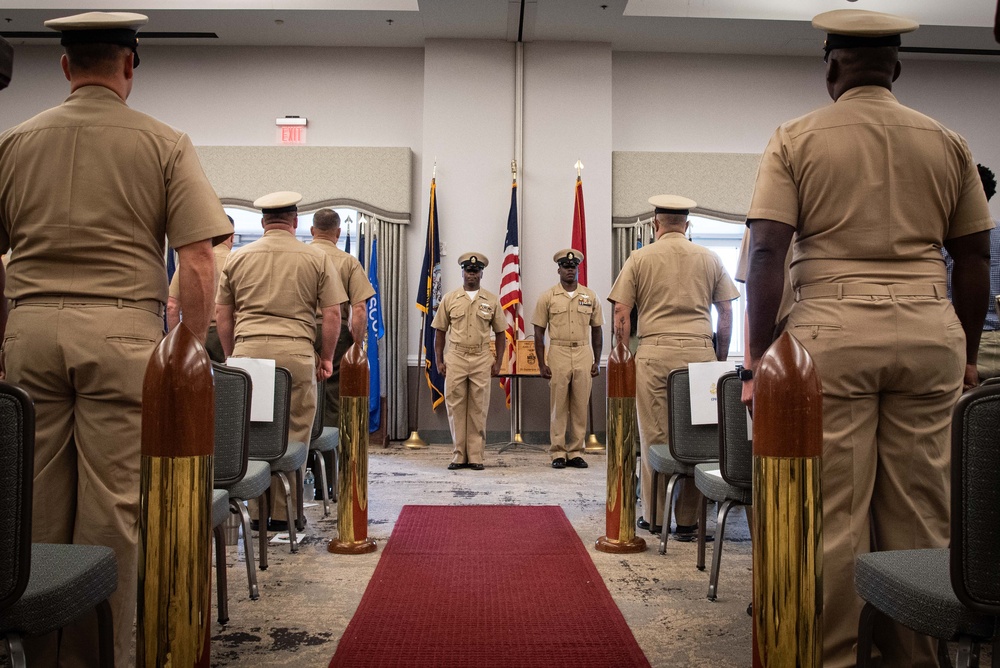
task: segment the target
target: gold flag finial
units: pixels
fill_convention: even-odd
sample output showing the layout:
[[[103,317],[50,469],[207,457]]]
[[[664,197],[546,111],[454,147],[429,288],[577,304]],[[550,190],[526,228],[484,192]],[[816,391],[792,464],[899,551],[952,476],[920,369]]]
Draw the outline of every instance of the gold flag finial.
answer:
[[[581,177],[581,173],[584,166],[581,160],[578,159],[575,164],[575,167],[577,171],[577,175],[579,179]]]

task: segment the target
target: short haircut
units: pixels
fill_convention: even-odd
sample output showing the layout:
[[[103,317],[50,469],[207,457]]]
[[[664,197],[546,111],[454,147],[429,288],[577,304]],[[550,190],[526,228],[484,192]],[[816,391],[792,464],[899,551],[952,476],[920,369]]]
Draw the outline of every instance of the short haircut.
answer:
[[[856,73],[892,78],[898,59],[898,47],[890,46],[842,48],[830,52],[836,54],[835,58],[843,68]]]
[[[977,164],[977,168],[981,179],[986,197],[988,201],[996,194],[997,180],[993,171],[981,164]]]
[[[118,67],[120,59],[127,53],[132,52],[129,48],[114,44],[94,43],[67,44],[64,48],[69,61],[69,66],[71,73],[87,73],[108,76],[114,74]]]
[[[276,213],[267,213],[263,214],[262,221],[263,225],[274,224],[285,224],[292,225],[297,215],[297,212],[291,211],[290,212]]]
[[[341,224],[340,218],[337,212],[328,208],[318,210],[314,215],[313,220],[313,226],[319,230],[324,232],[334,230],[339,228]]]

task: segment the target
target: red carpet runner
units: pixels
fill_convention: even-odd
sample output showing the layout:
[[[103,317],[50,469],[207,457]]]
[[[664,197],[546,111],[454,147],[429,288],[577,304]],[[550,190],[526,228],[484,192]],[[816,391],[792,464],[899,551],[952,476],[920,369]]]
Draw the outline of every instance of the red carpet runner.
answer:
[[[485,668],[619,668],[649,665],[577,534],[560,507],[470,506],[404,506],[358,609],[339,643],[330,667]]]

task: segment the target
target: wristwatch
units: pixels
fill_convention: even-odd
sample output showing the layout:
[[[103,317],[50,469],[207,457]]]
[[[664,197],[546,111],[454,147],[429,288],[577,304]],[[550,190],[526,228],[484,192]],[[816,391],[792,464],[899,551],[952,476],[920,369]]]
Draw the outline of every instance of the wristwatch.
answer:
[[[749,368],[743,367],[738,367],[738,376],[741,381],[745,382],[749,381],[753,379],[753,370]]]

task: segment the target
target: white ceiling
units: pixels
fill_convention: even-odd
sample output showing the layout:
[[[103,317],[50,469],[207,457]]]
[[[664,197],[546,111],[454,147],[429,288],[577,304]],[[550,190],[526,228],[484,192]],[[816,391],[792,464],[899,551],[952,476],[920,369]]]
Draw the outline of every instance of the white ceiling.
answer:
[[[790,55],[819,55],[823,36],[811,28],[809,19],[818,12],[841,8],[858,8],[902,14],[922,22],[921,30],[904,38],[904,46],[937,49],[969,49],[995,52],[985,56],[948,54],[924,57],[978,59],[1000,56],[1000,46],[993,41],[992,30],[995,7],[992,0],[527,0],[523,4],[518,0],[111,0],[98,7],[81,0],[7,0],[0,12],[0,32],[47,32],[42,25],[48,18],[97,9],[141,12],[149,16],[146,44],[421,47],[428,39],[488,39],[517,41],[519,30],[522,41],[582,41],[611,43],[613,50]],[[159,38],[153,34],[165,32],[215,33],[219,38]],[[7,36],[15,44],[54,43],[53,38]]]

